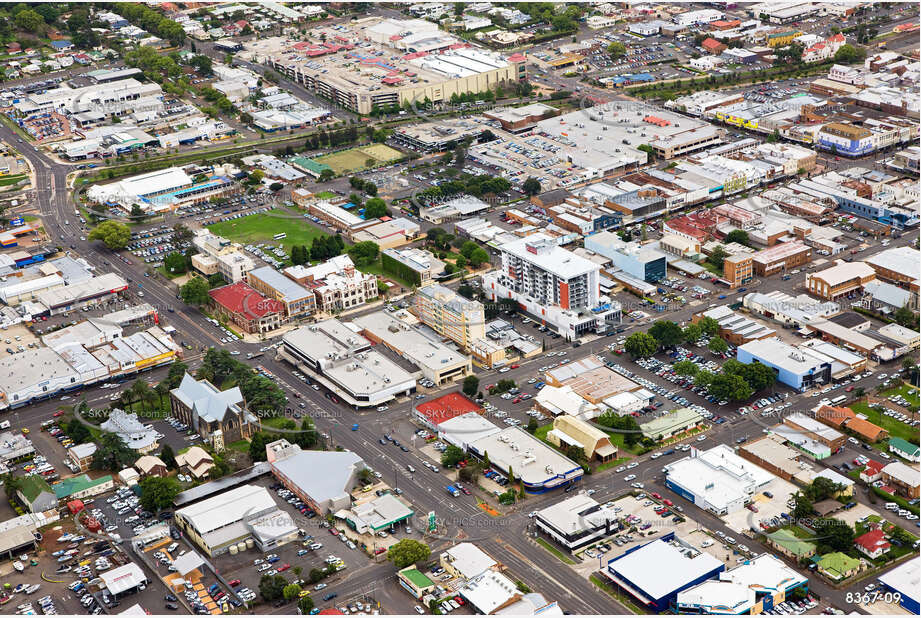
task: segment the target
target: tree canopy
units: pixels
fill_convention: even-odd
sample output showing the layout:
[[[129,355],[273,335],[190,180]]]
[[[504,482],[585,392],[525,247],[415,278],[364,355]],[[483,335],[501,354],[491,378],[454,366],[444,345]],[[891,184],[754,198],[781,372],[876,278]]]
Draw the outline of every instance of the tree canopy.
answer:
[[[173,501],[181,490],[181,486],[175,478],[171,477],[148,476],[140,481],[141,494],[140,498],[140,502],[144,509],[153,512],[169,508],[173,505]]]
[[[101,240],[110,250],[117,250],[125,248],[130,241],[131,237],[131,231],[129,225],[113,220],[106,220],[93,229],[87,237],[91,240]]]
[[[396,568],[401,569],[411,565],[427,560],[430,554],[430,549],[428,545],[417,540],[404,538],[388,548],[387,556],[388,560],[393,563]]]

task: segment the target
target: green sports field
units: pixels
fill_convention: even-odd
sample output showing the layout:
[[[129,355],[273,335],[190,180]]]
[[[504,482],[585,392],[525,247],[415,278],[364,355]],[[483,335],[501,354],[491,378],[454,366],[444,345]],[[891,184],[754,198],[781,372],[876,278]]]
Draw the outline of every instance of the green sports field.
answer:
[[[271,210],[264,214],[249,216],[234,220],[217,223],[207,227],[211,232],[242,244],[268,242],[274,245],[280,245],[290,254],[291,247],[295,245],[303,245],[310,246],[314,238],[327,235],[304,219],[291,215],[279,210]],[[273,236],[282,232],[286,233],[287,237],[279,241],[274,241]]]
[[[403,154],[399,151],[383,144],[375,144],[363,147],[356,148],[314,158],[316,162],[328,165],[338,174],[361,171],[367,167],[366,163],[369,159],[375,162],[371,167],[387,163],[401,158]]]

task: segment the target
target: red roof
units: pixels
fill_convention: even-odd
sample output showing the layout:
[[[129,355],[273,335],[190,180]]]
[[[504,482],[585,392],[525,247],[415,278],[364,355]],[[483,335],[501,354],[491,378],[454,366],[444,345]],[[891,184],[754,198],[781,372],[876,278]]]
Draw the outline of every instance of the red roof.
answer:
[[[515,53],[508,57],[508,61],[514,63],[521,62],[525,62],[526,58],[523,54],[519,53]]]
[[[702,47],[709,50],[717,49],[724,45],[717,40],[709,37],[708,36],[701,44]]]
[[[343,613],[334,607],[331,607],[320,610],[317,615],[343,615]]]
[[[874,477],[880,474],[882,469],[885,467],[883,463],[872,460],[869,460],[864,469],[861,473],[869,477]]]
[[[242,314],[249,319],[256,319],[272,313],[281,313],[284,309],[284,305],[279,301],[267,298],[252,288],[243,281],[209,291],[209,294],[214,301],[231,313]]]
[[[827,42],[834,43],[844,43],[846,40],[844,35],[840,33],[838,33],[827,39]]]
[[[480,406],[459,392],[455,392],[447,394],[425,403],[416,406],[417,412],[423,416],[436,426],[455,417],[472,412],[481,412]]]
[[[886,540],[884,532],[880,529],[874,529],[856,538],[854,542],[857,545],[865,549],[867,552],[872,554],[881,549],[885,551],[891,547],[890,543]]]

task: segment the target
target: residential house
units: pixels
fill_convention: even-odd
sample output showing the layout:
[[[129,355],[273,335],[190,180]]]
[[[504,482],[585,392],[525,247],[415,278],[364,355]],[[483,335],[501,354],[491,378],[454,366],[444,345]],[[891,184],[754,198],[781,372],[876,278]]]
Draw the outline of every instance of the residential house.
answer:
[[[848,578],[858,573],[861,567],[861,563],[859,559],[852,558],[841,552],[833,552],[824,555],[815,562],[817,566],[817,570],[824,575],[837,582]]]
[[[894,489],[895,493],[909,499],[915,499],[919,498],[919,474],[917,470],[902,463],[897,461],[889,464],[884,467],[881,472],[881,480],[888,486]]]
[[[154,476],[165,477],[169,474],[165,463],[158,457],[151,455],[144,455],[135,462],[134,466],[140,473],[144,477]]]
[[[921,460],[921,448],[917,445],[911,443],[901,438],[893,437],[888,442],[890,452],[909,461],[918,462]]]
[[[213,458],[203,449],[197,446],[193,446],[187,451],[176,456],[176,461],[180,471],[190,475],[197,480],[200,480],[207,477],[214,466]]]
[[[23,477],[20,481],[19,487],[16,492],[17,497],[26,507],[31,513],[37,513],[55,509],[58,505],[58,500],[54,492],[50,486],[41,475],[35,475]]]
[[[872,559],[876,559],[889,551],[891,547],[890,543],[886,538],[885,534],[881,528],[876,528],[865,533],[855,538],[854,543],[857,549],[862,553]]]

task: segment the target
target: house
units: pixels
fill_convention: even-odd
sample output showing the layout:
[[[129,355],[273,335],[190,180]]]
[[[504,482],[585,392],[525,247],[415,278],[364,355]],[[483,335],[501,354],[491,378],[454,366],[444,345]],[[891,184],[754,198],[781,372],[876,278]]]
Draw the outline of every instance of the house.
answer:
[[[812,557],[816,552],[816,544],[806,539],[801,539],[787,529],[781,529],[766,535],[766,544],[774,548],[780,553],[796,560]]]
[[[582,450],[586,459],[591,460],[596,458],[601,462],[606,462],[615,459],[618,450],[612,444],[608,435],[594,426],[574,416],[563,414],[554,419],[553,428],[547,435],[547,439],[556,446],[562,448],[563,446],[572,447]]]
[[[857,574],[860,570],[861,564],[860,560],[851,557],[841,552],[833,552],[825,555],[814,561],[817,566],[817,570],[831,579],[837,582]]]
[[[58,499],[48,483],[41,476],[36,474],[22,478],[16,493],[19,500],[33,513],[37,513],[47,511],[58,507]]]
[[[901,457],[910,461],[917,462],[921,459],[921,448],[917,445],[911,443],[901,438],[895,437],[890,439],[888,443],[889,447],[889,451]]]
[[[866,483],[872,483],[881,479],[881,472],[884,466],[883,463],[873,460],[869,460],[865,467],[860,473],[860,479]]]
[[[174,416],[197,431],[215,449],[222,450],[226,444],[248,438],[255,432],[254,419],[245,408],[245,402],[238,386],[222,392],[207,380],[197,380],[186,372],[178,388],[170,390],[171,409]]]
[[[876,559],[890,550],[891,545],[885,536],[885,534],[881,528],[877,528],[857,537],[854,541],[855,545],[860,552],[872,559]]]
[[[154,476],[165,477],[169,474],[165,463],[158,457],[151,455],[144,455],[135,462],[134,467],[144,477]]]
[[[58,500],[67,500],[82,499],[98,495],[106,492],[110,490],[114,487],[114,480],[111,475],[107,475],[94,479],[90,478],[86,473],[82,475],[66,478],[54,484],[52,488]]]
[[[701,47],[708,53],[712,55],[719,55],[728,48],[728,46],[711,37],[708,37],[701,43]]]
[[[117,476],[119,480],[124,486],[129,487],[133,485],[137,485],[139,483],[140,477],[139,473],[131,466],[120,471]]]
[[[858,416],[849,407],[836,407],[825,405],[819,408],[816,413],[818,419],[828,425],[839,429],[844,428],[867,442],[874,443],[882,440],[888,437],[888,431]]]
[[[207,477],[214,465],[213,458],[203,449],[197,446],[193,446],[187,451],[176,456],[176,463],[181,471],[188,474],[197,480]]]
[[[129,413],[117,408],[111,411],[107,420],[101,424],[101,428],[117,435],[127,447],[142,454],[155,450],[159,445],[156,431],[148,428],[140,421],[135,413]]]
[[[915,499],[919,498],[919,477],[918,470],[908,466],[901,462],[897,461],[885,466],[881,472],[881,479],[883,483],[893,488],[897,494],[905,497],[908,499]]]

